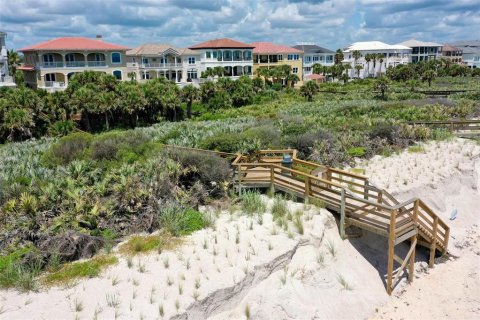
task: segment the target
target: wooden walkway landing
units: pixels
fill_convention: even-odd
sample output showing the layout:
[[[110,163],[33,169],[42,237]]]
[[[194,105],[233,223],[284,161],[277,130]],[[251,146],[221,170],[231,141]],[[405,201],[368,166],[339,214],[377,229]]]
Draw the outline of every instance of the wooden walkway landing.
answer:
[[[235,169],[236,185],[241,190],[247,188],[271,188],[289,193],[305,199],[317,199],[322,201],[326,207],[340,214],[340,235],[345,238],[345,228],[351,225],[370,231],[388,238],[387,292],[390,294],[407,266],[409,282],[413,280],[415,249],[418,244],[430,249],[429,266],[433,267],[436,250],[443,254],[447,252],[450,228],[420,199],[416,198],[401,203],[385,190],[380,189],[372,185],[367,177],[339,169],[332,168],[301,160],[296,157],[296,150],[262,150],[252,159],[242,155],[238,155],[232,164]],[[410,249],[405,257],[401,258],[395,254],[395,246],[406,241],[410,241]],[[282,154],[290,154],[293,161],[293,168],[286,168],[281,166]],[[394,271],[395,262],[401,265]]]

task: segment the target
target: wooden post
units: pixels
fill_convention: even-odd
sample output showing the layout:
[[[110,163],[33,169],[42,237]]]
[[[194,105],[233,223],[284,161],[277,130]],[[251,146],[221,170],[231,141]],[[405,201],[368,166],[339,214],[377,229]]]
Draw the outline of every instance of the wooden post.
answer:
[[[270,191],[273,196],[275,192],[274,181],[274,167],[272,166],[270,166]]]
[[[304,196],[304,200],[305,204],[307,204],[309,203],[309,199],[311,192],[310,181],[310,177],[305,177],[305,185]]]
[[[364,199],[368,200],[369,198],[369,188],[368,190],[369,183],[368,185],[368,180],[365,180],[364,183]]]
[[[393,210],[391,213],[389,230],[388,253],[387,277],[387,292],[390,296],[391,295],[393,288],[392,289],[393,275],[394,258],[395,236],[395,225],[396,217],[398,212],[398,208],[397,210]]]
[[[242,179],[241,175],[242,175],[241,169],[241,165],[238,165],[238,170],[236,171],[238,171],[237,175],[238,181],[238,188],[239,196],[241,196],[242,186],[241,187]]]
[[[445,233],[444,250],[444,254],[447,253],[448,247],[449,238],[450,230],[447,226]]]
[[[408,278],[409,282],[413,282],[414,276],[414,267],[416,251],[416,248],[413,248],[413,251],[410,257],[409,265],[409,269],[408,271],[409,275]],[[418,199],[414,201],[413,216],[412,218],[415,226],[415,228],[418,232],[418,217],[419,201]],[[412,244],[415,243],[416,245],[417,241],[417,237],[418,233],[417,232],[410,240]]]
[[[434,221],[433,229],[433,233],[432,235],[433,237],[432,242],[430,248],[430,253],[429,266],[431,269],[434,265],[435,254],[436,248],[436,243],[438,224],[438,216],[435,216]]]
[[[341,216],[340,223],[340,234],[342,239],[344,239],[346,238],[345,233],[345,190],[343,187],[341,190],[341,201],[340,212]]]

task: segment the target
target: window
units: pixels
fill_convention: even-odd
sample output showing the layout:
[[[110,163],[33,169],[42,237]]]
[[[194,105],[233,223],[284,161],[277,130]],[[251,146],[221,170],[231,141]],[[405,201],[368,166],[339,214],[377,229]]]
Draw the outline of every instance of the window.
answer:
[[[196,61],[194,60],[196,60],[195,57],[188,57],[188,63],[191,64],[195,64]]]
[[[195,69],[190,69],[192,70],[188,70],[187,73],[187,78],[190,79],[197,79],[198,75],[197,77],[197,70]]]
[[[283,61],[283,55],[278,55],[278,61]]]
[[[45,74],[45,81],[50,82],[55,82],[56,80],[56,75],[53,73],[48,73],[50,74]]]
[[[317,56],[313,56],[312,60],[315,62],[319,61],[319,58],[321,57]]]
[[[51,54],[45,54],[47,55],[43,55],[43,62],[48,63],[53,63],[54,61],[53,55]]]
[[[68,53],[70,54],[66,54],[65,57],[66,62],[74,62],[75,60],[75,55],[72,53]]]
[[[248,50],[243,52],[243,57],[245,61],[249,61],[252,60],[252,51]]]
[[[297,74],[298,73],[298,69],[299,68],[296,67],[292,68],[292,72],[293,74]]]
[[[299,55],[297,54],[288,54],[287,59],[290,60],[299,60]]]
[[[232,52],[228,50],[227,50],[223,52],[223,60],[226,61],[232,61]]]
[[[209,59],[211,58],[211,51],[206,51],[206,58]]]
[[[114,71],[113,72],[113,76],[118,80],[122,80],[122,72],[120,70],[116,70]]]
[[[150,79],[150,74],[147,72],[142,72],[142,78],[143,80],[147,80]]]
[[[308,63],[311,62],[311,56],[305,56],[304,59],[304,61]]]
[[[305,67],[304,70],[306,72],[310,72],[312,68],[310,67]]]
[[[142,63],[144,64],[148,64],[149,63],[149,59],[145,57],[142,57]]]
[[[111,57],[112,59],[112,63],[118,64],[121,63],[121,54],[117,52],[113,52],[115,53],[112,53]]]
[[[216,59],[217,57],[217,51],[213,51],[212,54],[213,58]]]

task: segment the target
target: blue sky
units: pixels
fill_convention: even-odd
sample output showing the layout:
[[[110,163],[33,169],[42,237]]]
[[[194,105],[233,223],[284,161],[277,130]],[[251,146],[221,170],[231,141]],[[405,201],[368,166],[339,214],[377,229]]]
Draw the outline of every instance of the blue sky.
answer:
[[[453,41],[480,38],[480,0],[261,0],[68,0],[0,0],[0,30],[8,33],[7,46],[15,49],[49,39],[64,36],[80,36],[93,37],[97,34],[102,34],[106,41],[134,47],[147,42],[168,43],[179,46],[186,46],[213,38],[228,37],[247,42],[268,41],[291,45],[302,43],[314,43],[332,49],[340,48],[357,41],[378,40],[390,43],[396,43],[412,38],[443,43]]]

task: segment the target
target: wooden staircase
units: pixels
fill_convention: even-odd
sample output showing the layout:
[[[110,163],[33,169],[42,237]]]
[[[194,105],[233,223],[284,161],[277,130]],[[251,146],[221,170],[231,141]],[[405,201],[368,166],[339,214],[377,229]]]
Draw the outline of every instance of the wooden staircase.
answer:
[[[348,226],[353,225],[388,238],[389,247],[388,254],[387,281],[387,291],[390,295],[407,265],[409,282],[413,280],[413,276],[416,246],[421,245],[430,249],[429,265],[433,268],[435,255],[437,251],[443,254],[447,252],[449,233],[449,228],[421,199],[415,198],[401,203],[387,191],[376,187],[370,183],[367,177],[347,171],[329,167],[298,159],[296,155],[296,150],[262,150],[252,157],[238,155],[232,163],[235,174],[235,183],[240,192],[246,188],[270,188],[283,191],[295,195],[308,201],[314,199],[322,201],[327,208],[340,214],[340,235],[346,239],[345,230]],[[405,257],[401,258],[395,254],[395,246],[406,241],[410,241],[410,249]],[[283,154],[289,154],[294,162],[292,168],[287,168],[281,165]],[[401,265],[394,271],[395,263]]]

